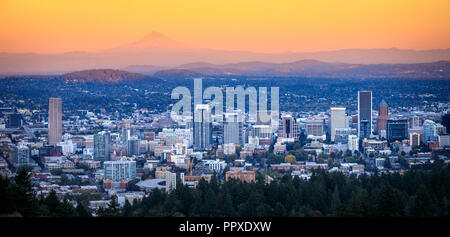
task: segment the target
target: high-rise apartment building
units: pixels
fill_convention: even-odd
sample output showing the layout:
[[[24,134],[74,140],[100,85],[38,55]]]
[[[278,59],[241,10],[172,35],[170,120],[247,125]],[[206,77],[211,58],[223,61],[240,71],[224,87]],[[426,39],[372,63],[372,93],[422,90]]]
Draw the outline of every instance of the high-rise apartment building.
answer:
[[[348,150],[353,151],[351,152],[358,151],[359,149],[359,140],[357,136],[355,135],[349,135],[348,138]]]
[[[17,163],[19,166],[24,165],[25,165],[29,164],[30,156],[30,149],[27,147],[29,146],[21,145],[17,147]]]
[[[136,178],[136,161],[118,160],[116,161],[105,161],[104,164],[104,179],[107,180],[111,180],[114,182],[118,182],[124,179],[132,179]]]
[[[175,189],[176,189],[177,183],[179,180],[183,185],[184,183],[184,173],[180,172],[174,172],[166,171],[165,177],[166,181],[166,192],[169,192]]]

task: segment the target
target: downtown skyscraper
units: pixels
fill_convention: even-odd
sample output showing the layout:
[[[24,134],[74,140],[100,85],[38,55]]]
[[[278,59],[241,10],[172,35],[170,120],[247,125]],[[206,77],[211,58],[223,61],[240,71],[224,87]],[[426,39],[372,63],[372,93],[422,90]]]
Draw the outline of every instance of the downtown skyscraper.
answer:
[[[243,123],[238,121],[238,112],[232,112],[234,113],[228,112],[230,113],[224,113],[225,118],[224,125],[224,144],[230,144],[228,143],[239,144],[244,145],[245,141],[243,127]]]
[[[361,139],[365,138],[369,138],[372,133],[372,92],[370,91],[358,91],[358,137]]]
[[[388,106],[384,99],[383,99],[379,105],[377,121],[377,132],[380,137],[386,137],[386,128],[387,120],[389,119],[388,110]]]
[[[437,141],[438,138],[437,125],[434,121],[430,120],[425,120],[423,124],[423,141],[425,144],[429,142],[433,142]]]
[[[55,98],[51,97],[53,98],[49,98],[49,104],[48,125],[48,141],[49,145],[54,145],[61,141],[62,139],[62,105],[61,98]]]
[[[194,121],[194,131],[193,135],[194,141],[194,150],[205,150],[211,149],[212,145],[212,134],[211,111],[211,107],[207,104],[197,104],[195,108]]]
[[[109,161],[110,159],[110,133],[103,131],[94,135],[94,160],[101,161]]]
[[[348,123],[348,119],[346,113],[346,108],[344,107],[331,107],[330,110],[330,131],[331,141],[335,141],[336,130],[339,129],[345,129],[349,127]]]
[[[290,115],[286,115],[281,118],[278,130],[278,136],[282,138],[290,138],[296,141],[298,140],[298,126],[294,118]]]

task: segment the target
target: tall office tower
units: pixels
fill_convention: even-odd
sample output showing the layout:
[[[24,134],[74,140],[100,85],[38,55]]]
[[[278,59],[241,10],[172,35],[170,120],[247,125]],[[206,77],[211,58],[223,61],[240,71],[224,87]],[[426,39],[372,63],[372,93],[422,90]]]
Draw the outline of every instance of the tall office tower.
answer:
[[[349,135],[348,138],[348,149],[353,153],[354,151],[358,151],[359,149],[359,140],[357,136],[355,135]]]
[[[224,113],[225,118],[224,123],[224,144],[228,144],[230,143],[243,145],[245,142],[244,138],[243,123],[238,121],[237,119],[238,113]]]
[[[212,145],[212,131],[211,114],[211,110],[209,104],[198,104],[195,106],[194,123],[194,132],[193,136],[194,140],[194,149],[197,150],[211,149]]]
[[[132,137],[128,140],[127,145],[127,152],[128,156],[139,155],[140,153],[140,140],[136,137]]]
[[[437,141],[437,135],[438,137],[437,130],[437,124],[433,121],[429,120],[425,120],[423,124],[423,141],[425,144],[429,142]]]
[[[369,138],[372,133],[372,92],[370,91],[359,91],[358,94],[358,137],[361,139],[365,138]]]
[[[346,128],[350,127],[348,125],[348,119],[346,115],[346,108],[344,107],[331,107],[330,110],[330,129],[331,141],[335,141],[336,129]]]
[[[104,179],[107,180],[111,180],[114,182],[118,182],[124,179],[132,179],[136,178],[136,161],[118,160],[116,161],[105,161],[103,165],[104,167]]]
[[[291,138],[297,141],[298,139],[299,134],[298,133],[298,125],[295,120],[291,115],[286,115],[281,118],[278,130],[278,137],[285,138]]]
[[[386,123],[386,129],[387,139],[392,142],[393,141],[397,141],[395,140],[401,141],[404,139],[408,139],[408,127],[409,127],[408,123],[408,119],[388,119]]]
[[[98,161],[109,161],[110,159],[110,135],[108,132],[102,131],[95,135],[94,136],[94,159]]]
[[[29,163],[30,155],[30,151],[28,147],[29,146],[21,145],[17,148],[17,163],[19,166],[24,165],[30,164]]]
[[[384,137],[383,135],[385,135],[386,131],[386,123],[389,118],[388,113],[388,106],[384,99],[383,99],[379,105],[379,108],[377,120],[377,131],[379,136]]]
[[[129,138],[133,135],[132,133],[131,126],[131,122],[128,120],[123,120],[122,124],[121,139],[121,140],[123,144],[126,144]]]
[[[48,141],[49,145],[54,145],[61,141],[62,139],[62,105],[61,98],[49,98],[49,104],[48,125]]]

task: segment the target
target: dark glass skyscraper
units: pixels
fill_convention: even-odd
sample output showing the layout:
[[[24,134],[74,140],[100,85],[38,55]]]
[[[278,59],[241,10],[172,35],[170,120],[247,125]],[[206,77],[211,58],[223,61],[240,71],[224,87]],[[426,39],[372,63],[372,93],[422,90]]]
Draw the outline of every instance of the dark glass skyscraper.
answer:
[[[372,92],[370,91],[359,91],[358,94],[358,137],[361,139],[365,138],[369,138],[372,133]]]
[[[110,133],[103,131],[95,135],[94,136],[94,159],[100,161],[109,161],[110,159]]]
[[[450,113],[448,113],[442,116],[442,124],[445,128],[446,127],[447,134],[448,133],[450,133]]]
[[[8,128],[20,128],[22,125],[22,116],[20,114],[16,113],[11,113],[13,114],[8,114],[8,120],[6,126]]]
[[[408,119],[388,119],[386,123],[386,131],[387,139],[392,142],[397,140],[400,141],[404,139],[408,139],[408,127],[409,127],[408,123]]]

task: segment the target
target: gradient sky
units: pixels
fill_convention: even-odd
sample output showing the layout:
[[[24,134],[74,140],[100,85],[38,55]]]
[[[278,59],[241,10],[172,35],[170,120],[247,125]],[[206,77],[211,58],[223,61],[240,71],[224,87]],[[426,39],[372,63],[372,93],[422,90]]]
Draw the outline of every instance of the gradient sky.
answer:
[[[22,52],[55,53],[84,50],[93,51],[110,48],[137,40],[154,31],[160,32],[168,37],[190,45],[208,48],[231,50],[244,50],[260,52],[303,51],[316,51],[349,48],[376,48],[427,49],[450,48],[450,0],[317,0],[311,1],[291,0],[229,0],[225,1],[213,0],[157,0],[128,0],[124,1],[106,0],[89,1],[85,0],[0,0],[0,52]]]

